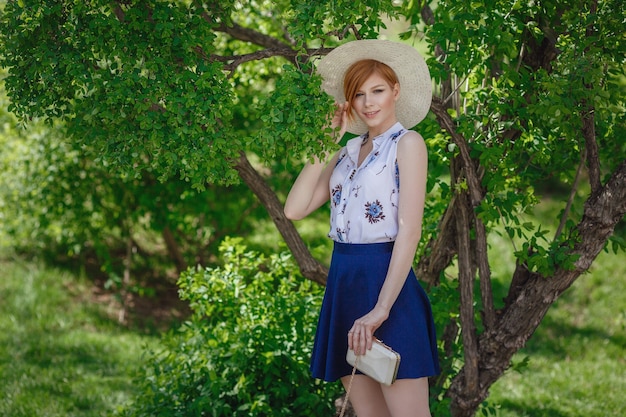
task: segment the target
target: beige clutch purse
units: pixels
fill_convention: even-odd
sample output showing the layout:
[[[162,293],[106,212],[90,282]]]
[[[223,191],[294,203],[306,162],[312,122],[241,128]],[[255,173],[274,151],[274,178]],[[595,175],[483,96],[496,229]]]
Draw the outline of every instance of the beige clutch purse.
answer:
[[[388,346],[383,343],[379,340],[375,339],[371,350],[367,350],[365,355],[356,356],[353,350],[348,349],[346,356],[347,362],[363,373],[369,376],[375,380],[385,385],[391,385],[396,379],[398,369],[400,361],[400,355]]]

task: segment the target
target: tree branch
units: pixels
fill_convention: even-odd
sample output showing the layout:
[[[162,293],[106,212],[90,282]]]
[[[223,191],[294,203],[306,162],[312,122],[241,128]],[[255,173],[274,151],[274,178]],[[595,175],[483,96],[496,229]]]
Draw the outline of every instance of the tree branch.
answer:
[[[268,212],[271,218],[280,232],[298,264],[303,276],[324,286],[327,278],[328,269],[313,258],[301,237],[291,221],[286,218],[283,212],[283,206],[278,199],[274,191],[270,188],[262,177],[252,166],[243,151],[233,167],[238,171],[241,178],[249,187],[261,202]]]
[[[467,194],[463,190],[457,200],[456,219],[458,246],[458,257],[460,304],[460,314],[461,332],[464,350],[464,393],[471,397],[477,393],[479,376],[478,369],[478,347],[476,337],[476,329],[474,321],[474,299],[473,294],[474,276],[471,258],[470,229],[470,217],[468,213],[469,209],[467,202]]]
[[[224,70],[232,73],[238,66],[246,62],[264,59],[276,56],[280,56],[294,62],[299,55],[307,59],[317,55],[325,55],[334,49],[332,48],[327,48],[307,49],[307,54],[302,54],[290,48],[270,48],[246,54],[229,56],[211,55],[208,60],[228,63],[224,65]]]
[[[570,254],[579,257],[572,269],[558,268],[553,277],[545,277],[535,273],[527,273],[524,280],[520,280],[520,289],[493,329],[485,331],[479,338],[479,393],[474,396],[468,396],[464,390],[466,369],[464,369],[454,378],[446,395],[455,400],[451,406],[452,415],[456,417],[473,416],[476,408],[487,397],[489,388],[508,368],[513,354],[523,347],[534,332],[551,306],[562,293],[571,286],[578,277],[587,271],[598,254],[605,246],[616,225],[626,214],[626,160],[617,168],[608,182],[598,193],[587,200],[583,218],[576,228],[578,234],[573,238],[577,241]]]
[[[589,173],[589,178],[591,189],[591,194],[594,195],[599,192],[601,188],[600,169],[598,150],[598,146],[596,141],[595,124],[595,109],[592,100],[583,100],[582,133],[585,140],[585,145],[587,156],[587,162]],[[586,29],[586,34],[589,38],[595,36],[596,30],[593,25],[594,19],[589,19],[590,22]],[[592,0],[590,8],[590,14],[595,15],[597,12],[597,0]],[[585,83],[585,88],[591,92],[595,87],[590,83]],[[584,52],[589,52],[587,47]]]
[[[481,298],[483,309],[483,323],[486,329],[492,328],[495,324],[496,319],[491,280],[491,274],[488,257],[487,246],[487,236],[484,223],[476,215],[474,211],[472,211],[476,235],[476,259],[478,266]]]
[[[468,184],[470,200],[473,207],[478,206],[483,198],[483,193],[474,163],[471,158],[469,148],[465,139],[456,131],[454,123],[451,116],[447,112],[441,100],[437,97],[433,97],[431,109],[436,116],[440,126],[446,130],[451,136],[455,144],[459,147],[460,155],[463,164],[465,176]]]
[[[214,30],[225,33],[238,40],[251,43],[270,49],[292,49],[289,45],[275,38],[252,29],[246,28],[234,22],[230,22],[228,25],[224,23],[219,24]],[[203,15],[204,19],[212,23],[209,16],[205,13]]]
[[[435,238],[429,241],[424,251],[426,255],[420,258],[416,267],[416,275],[430,286],[435,286],[439,285],[440,275],[451,263],[457,251],[455,212],[457,195],[454,194],[438,226],[438,232]]]
[[[581,153],[581,160],[578,167],[570,192],[567,202],[560,220],[559,225],[555,234],[554,240],[558,239],[562,233],[564,229],[576,195],[578,191],[578,186],[583,172],[583,168],[585,164],[587,149],[585,147]]]
[[[593,109],[590,108],[583,118],[583,125],[582,132],[585,139],[585,146],[587,150],[587,162],[589,173],[589,179],[591,187],[591,193],[594,194],[600,190],[601,186],[598,147],[595,138],[595,126]]]
[[[267,35],[256,30],[244,27],[231,21],[229,23],[221,22],[216,26],[215,20],[205,11],[202,11],[202,17],[205,21],[214,26],[214,30],[224,33],[239,41],[252,43],[265,49],[246,54],[229,56],[209,55],[198,45],[194,50],[205,59],[228,63],[224,66],[224,70],[232,74],[237,67],[246,62],[264,59],[276,56],[280,56],[297,65],[296,58],[303,55],[307,60],[312,56],[328,54],[334,48],[311,48],[306,50],[306,54],[302,54],[301,51],[296,50],[290,45],[274,37]],[[349,26],[345,29],[347,30],[352,26]]]
[[[119,1],[117,1],[115,5],[112,9],[113,9],[113,12],[118,20],[122,23],[124,23],[125,17],[125,13],[122,8]]]
[[[264,59],[276,56],[282,56],[293,62],[296,56],[296,52],[290,48],[274,48],[270,49],[266,49],[246,54],[229,56],[211,55],[209,58],[210,61],[217,61],[226,63],[223,68],[224,70],[229,72],[232,74],[238,66],[246,62]]]
[[[175,265],[178,272],[180,273],[185,270],[188,266],[183,256],[179,246],[172,231],[168,225],[163,228],[162,233],[163,239],[166,245],[167,251],[170,257],[173,261]]]

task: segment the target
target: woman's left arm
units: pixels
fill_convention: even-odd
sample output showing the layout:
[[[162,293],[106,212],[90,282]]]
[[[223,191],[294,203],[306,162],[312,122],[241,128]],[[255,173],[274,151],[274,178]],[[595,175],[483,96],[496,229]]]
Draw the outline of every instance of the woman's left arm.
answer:
[[[349,347],[359,354],[365,353],[364,348],[371,349],[374,333],[387,318],[406,280],[414,259],[418,243],[421,237],[423,215],[425,202],[428,158],[426,146],[422,137],[417,132],[409,131],[399,140],[397,152],[401,191],[399,195],[398,220],[399,228],[386,278],[380,292],[376,306],[366,315],[356,320],[349,334],[348,341]]]

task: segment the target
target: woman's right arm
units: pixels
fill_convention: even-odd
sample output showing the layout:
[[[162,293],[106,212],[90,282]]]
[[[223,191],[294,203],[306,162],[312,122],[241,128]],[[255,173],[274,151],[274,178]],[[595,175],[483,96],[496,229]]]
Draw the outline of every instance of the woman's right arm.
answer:
[[[307,163],[297,178],[292,187],[285,202],[284,211],[286,217],[292,220],[299,220],[305,217],[328,201],[330,197],[329,184],[331,175],[338,158],[339,153],[336,153],[332,159],[327,163],[322,162],[316,157],[313,163]]]
[[[329,183],[332,173],[338,159],[339,153],[336,153],[332,159],[327,163],[320,161],[316,156],[313,163],[307,163],[294,183],[288,195],[284,208],[284,212],[287,218],[294,220],[299,220],[305,217],[325,203],[330,198]],[[337,137],[338,142],[345,132],[347,125],[347,110],[349,106],[348,102],[341,104],[336,104],[330,127],[334,129],[340,128]]]

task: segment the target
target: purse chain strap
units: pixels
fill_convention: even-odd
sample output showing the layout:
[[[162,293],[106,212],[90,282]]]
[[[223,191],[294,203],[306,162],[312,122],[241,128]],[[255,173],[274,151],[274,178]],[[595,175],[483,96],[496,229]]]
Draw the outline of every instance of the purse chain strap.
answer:
[[[354,377],[357,369],[357,365],[360,357],[360,355],[357,355],[355,361],[351,375],[346,393],[346,396],[343,402],[341,410],[339,417],[344,417],[345,412],[347,404],[349,400],[349,397]]]

